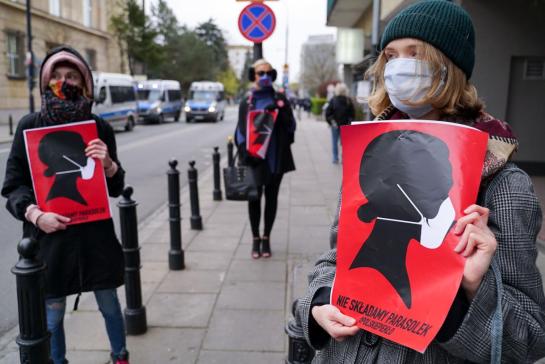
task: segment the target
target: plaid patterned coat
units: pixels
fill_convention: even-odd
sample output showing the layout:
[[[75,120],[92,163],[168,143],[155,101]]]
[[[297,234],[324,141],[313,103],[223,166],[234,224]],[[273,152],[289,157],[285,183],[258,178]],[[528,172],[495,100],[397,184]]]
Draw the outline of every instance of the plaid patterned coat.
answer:
[[[535,263],[537,255],[536,238],[541,226],[541,211],[530,178],[514,164],[508,163],[486,186],[482,186],[479,203],[490,209],[489,226],[496,236],[498,247],[494,258],[501,271],[503,294],[501,298],[503,317],[502,363],[531,363],[545,355],[545,298],[540,274]],[[335,275],[336,249],[331,249],[319,259],[309,277],[309,287],[306,295],[299,300],[298,309],[307,341],[318,351],[313,363],[385,363],[389,364],[404,363],[489,363],[491,356],[491,324],[497,301],[497,288],[492,268],[487,272],[478,291],[452,336],[442,343],[436,338],[423,354],[378,337],[361,329],[356,335],[341,342],[329,338],[323,347],[318,347],[316,337],[327,335],[315,322],[310,313],[312,301],[317,291],[324,287],[331,287]],[[337,220],[332,227],[332,242],[336,241]]]

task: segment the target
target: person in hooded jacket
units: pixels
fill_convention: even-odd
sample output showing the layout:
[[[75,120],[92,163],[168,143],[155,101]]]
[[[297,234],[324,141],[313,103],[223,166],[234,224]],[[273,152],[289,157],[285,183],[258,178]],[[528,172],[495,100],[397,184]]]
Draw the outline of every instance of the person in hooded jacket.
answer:
[[[334,91],[335,95],[329,102],[325,112],[325,118],[331,129],[332,139],[332,148],[333,158],[332,162],[335,164],[339,163],[339,155],[338,150],[340,135],[340,126],[349,125],[354,120],[355,114],[354,106],[351,100],[348,96],[348,89],[345,83],[338,83],[335,87]]]
[[[235,133],[235,142],[238,151],[240,163],[251,167],[258,187],[258,199],[249,201],[248,208],[253,238],[251,255],[255,259],[262,257],[267,258],[271,257],[270,236],[276,215],[278,195],[283,174],[295,170],[295,166],[291,150],[291,145],[294,141],[294,135],[296,127],[296,123],[290,103],[284,95],[275,91],[273,84],[276,77],[276,72],[267,60],[261,59],[252,64],[250,80],[254,83],[249,98],[241,101],[239,108],[238,124]],[[261,111],[268,110],[275,110],[279,112],[274,124],[265,156],[261,158],[249,155],[246,148],[247,134],[247,123],[248,115],[251,110]],[[263,193],[265,197],[264,220],[264,234],[260,236],[259,228],[261,217],[261,200]]]
[[[81,292],[92,291],[105,321],[106,329],[110,341],[112,362],[116,364],[128,364],[128,356],[123,318],[116,288],[124,284],[122,250],[115,233],[112,219],[72,225],[69,218],[52,212],[44,212],[36,205],[29,165],[25,151],[24,130],[95,119],[99,138],[89,142],[85,150],[85,156],[100,160],[104,168],[109,195],[114,198],[120,195],[124,186],[124,171],[117,157],[116,142],[112,127],[103,120],[91,113],[94,92],[91,70],[81,55],[71,47],[61,46],[49,51],[42,64],[40,74],[41,111],[27,115],[19,122],[7,162],[6,173],[1,193],[7,200],[6,207],[14,217],[23,222],[23,237],[34,237],[41,244],[38,257],[47,264],[45,281],[47,325],[51,335],[51,353],[54,364],[67,363],[63,321],[66,305],[66,296],[77,294],[75,309]]]
[[[354,318],[344,314],[329,301],[337,265],[337,252],[335,248],[320,257],[309,277],[309,287],[305,296],[300,299],[297,306],[306,339],[317,352],[314,363],[531,363],[545,355],[545,298],[541,276],[536,264],[537,251],[536,239],[541,227],[542,213],[529,176],[510,161],[518,142],[509,125],[486,113],[475,88],[470,82],[475,60],[475,34],[471,18],[461,6],[446,0],[419,1],[399,12],[386,26],[380,45],[380,54],[369,72],[374,80],[374,88],[369,98],[369,105],[377,120],[417,119],[451,122],[475,128],[488,133],[489,137],[477,203],[466,207],[452,228],[460,241],[453,251],[466,259],[461,285],[441,329],[426,350],[421,353],[359,328]],[[339,207],[330,234],[331,246],[336,247]]]

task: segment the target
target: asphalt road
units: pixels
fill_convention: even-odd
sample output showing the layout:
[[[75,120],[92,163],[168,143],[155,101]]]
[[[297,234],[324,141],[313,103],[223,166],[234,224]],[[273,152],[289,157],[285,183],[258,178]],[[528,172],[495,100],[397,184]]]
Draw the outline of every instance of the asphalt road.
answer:
[[[167,201],[167,187],[166,172],[169,168],[168,164],[169,158],[176,158],[179,163],[178,167],[182,174],[180,179],[182,186],[187,183],[186,173],[189,160],[195,160],[197,169],[202,172],[211,165],[211,157],[214,146],[219,146],[224,159],[226,155],[226,147],[227,136],[232,134],[235,128],[236,108],[231,107],[227,109],[224,121],[216,123],[186,123],[183,117],[179,123],[169,122],[159,125],[139,125],[131,132],[122,132],[116,133],[119,158],[126,171],[126,183],[134,187],[133,199],[138,202],[138,218],[141,222]],[[17,309],[15,279],[10,270],[18,258],[16,246],[21,237],[22,224],[11,216],[4,207],[0,206],[0,285],[0,335],[17,325]],[[5,166],[10,148],[10,144],[0,144],[0,176],[5,176]],[[118,222],[118,210],[115,204],[117,199],[110,200],[116,226]]]

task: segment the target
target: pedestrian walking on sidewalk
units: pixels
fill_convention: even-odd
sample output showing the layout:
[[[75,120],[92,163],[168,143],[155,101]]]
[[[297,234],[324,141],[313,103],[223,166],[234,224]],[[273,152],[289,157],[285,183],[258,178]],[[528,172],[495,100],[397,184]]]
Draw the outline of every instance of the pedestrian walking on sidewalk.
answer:
[[[235,134],[235,139],[241,163],[250,166],[254,175],[258,190],[258,199],[249,201],[248,208],[253,238],[251,255],[255,259],[262,257],[267,258],[271,256],[270,235],[276,217],[278,196],[283,174],[295,170],[294,160],[291,151],[291,145],[294,141],[294,136],[296,124],[291,105],[285,96],[275,91],[273,84],[276,78],[276,72],[266,60],[262,59],[255,62],[250,70],[249,80],[254,83],[249,97],[240,103],[238,122]],[[269,136],[268,143],[264,157],[252,156],[247,149],[247,128],[248,120],[251,111],[276,111],[278,114],[271,130],[260,131],[261,134]],[[264,233],[260,236],[261,202],[263,193],[265,197],[264,218]]]
[[[467,257],[461,285],[440,332],[423,354],[360,329],[353,318],[343,314],[329,302],[336,266],[336,249],[332,249],[320,258],[309,277],[310,283],[306,296],[299,301],[298,309],[301,315],[306,339],[318,352],[314,361],[320,363],[463,363],[467,362],[490,363],[516,363],[530,363],[545,355],[545,300],[541,278],[536,263],[536,237],[540,228],[542,215],[530,177],[509,160],[518,143],[507,124],[486,113],[474,87],[469,81],[474,67],[474,31],[471,19],[462,7],[452,2],[441,0],[417,2],[397,14],[386,27],[380,44],[381,52],[369,72],[375,80],[374,90],[369,98],[369,105],[378,120],[403,119],[437,120],[463,124],[488,132],[490,139],[482,174],[478,204],[468,206],[453,228],[461,238],[455,251]],[[336,242],[337,220],[332,227],[332,239]],[[504,329],[497,334],[495,328]]]
[[[332,148],[333,158],[332,162],[335,164],[339,163],[339,147],[340,127],[344,125],[349,125],[354,120],[355,114],[355,110],[352,101],[348,96],[348,89],[345,83],[338,83],[335,87],[334,91],[335,95],[329,102],[325,112],[325,118],[331,129],[332,141]]]
[[[61,46],[48,52],[40,71],[40,90],[42,97],[41,111],[26,116],[19,122],[7,163],[5,179],[1,193],[7,200],[7,208],[12,215],[23,222],[23,236],[36,238],[40,244],[39,256],[47,265],[45,284],[47,325],[51,335],[51,353],[54,364],[67,363],[65,337],[63,322],[66,306],[66,296],[77,294],[75,309],[81,292],[93,291],[99,308],[104,318],[112,353],[112,363],[117,364],[128,364],[128,356],[123,318],[116,290],[124,281],[124,267],[122,250],[115,233],[112,219],[67,226],[71,219],[52,212],[43,212],[36,204],[27,156],[25,151],[24,130],[86,120],[95,120],[99,138],[90,142],[85,149],[86,156],[100,160],[104,168],[109,194],[113,197],[119,196],[123,190],[125,173],[117,157],[115,137],[112,127],[91,112],[94,94],[92,73],[87,63],[78,52],[67,46]]]

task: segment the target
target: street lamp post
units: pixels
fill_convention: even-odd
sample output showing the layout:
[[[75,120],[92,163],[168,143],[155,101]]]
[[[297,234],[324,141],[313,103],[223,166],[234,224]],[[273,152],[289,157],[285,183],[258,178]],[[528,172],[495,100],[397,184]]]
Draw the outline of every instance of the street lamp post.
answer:
[[[26,58],[27,72],[27,82],[29,94],[29,109],[32,114],[35,111],[34,104],[33,92],[34,84],[34,58],[32,48],[32,38],[31,15],[31,0],[26,0],[26,16],[27,38],[27,54]]]

